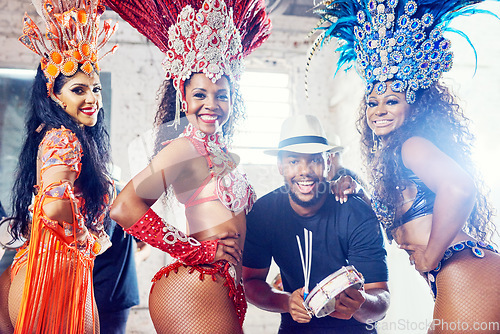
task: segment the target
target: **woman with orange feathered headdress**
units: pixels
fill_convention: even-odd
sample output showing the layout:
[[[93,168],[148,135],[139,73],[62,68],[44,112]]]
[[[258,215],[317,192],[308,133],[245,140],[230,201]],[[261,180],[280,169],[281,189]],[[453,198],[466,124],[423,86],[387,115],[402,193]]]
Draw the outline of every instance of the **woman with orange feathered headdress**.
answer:
[[[47,31],[44,35],[27,14],[24,18],[23,34],[20,39],[23,44],[42,57],[33,85],[26,124],[26,138],[20,156],[13,194],[13,216],[11,226],[13,237],[27,240],[18,251],[11,267],[0,279],[1,288],[0,305],[0,333],[98,333],[99,329],[92,285],[92,270],[95,257],[110,246],[109,238],[104,231],[103,223],[107,215],[109,198],[112,187],[106,166],[109,161],[109,139],[104,123],[97,51],[109,40],[116,27],[105,21],[103,30],[99,30],[99,20],[105,9],[98,1],[69,0],[65,1],[38,0],[32,2],[46,23]]]

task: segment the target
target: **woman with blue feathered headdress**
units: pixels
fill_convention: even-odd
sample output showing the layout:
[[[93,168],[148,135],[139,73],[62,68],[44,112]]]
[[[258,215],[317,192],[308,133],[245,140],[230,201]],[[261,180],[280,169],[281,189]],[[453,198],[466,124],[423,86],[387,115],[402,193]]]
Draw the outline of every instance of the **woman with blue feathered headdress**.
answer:
[[[317,11],[322,17],[319,28],[322,32],[315,43],[315,47],[334,38],[340,39],[338,69],[355,61],[357,73],[364,79],[366,95],[362,103],[357,124],[373,190],[372,206],[385,228],[389,239],[394,239],[410,256],[410,262],[427,280],[435,297],[434,332],[441,332],[447,328],[443,325],[459,321],[473,329],[473,323],[499,322],[500,318],[500,293],[490,282],[500,279],[500,255],[489,243],[495,228],[491,221],[492,210],[484,194],[484,190],[471,158],[471,144],[473,136],[468,129],[469,121],[450,90],[439,81],[443,73],[451,69],[453,58],[450,41],[443,36],[443,31],[454,31],[470,41],[464,33],[449,27],[450,20],[458,16],[489,12],[475,7],[480,1],[462,1],[334,0],[321,3]]]

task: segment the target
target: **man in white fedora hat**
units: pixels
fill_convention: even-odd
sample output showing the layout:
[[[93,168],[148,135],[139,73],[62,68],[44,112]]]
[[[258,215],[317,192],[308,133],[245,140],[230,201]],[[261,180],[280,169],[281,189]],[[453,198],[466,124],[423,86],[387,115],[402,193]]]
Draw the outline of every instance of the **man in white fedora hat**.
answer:
[[[388,274],[382,233],[375,215],[369,206],[357,197],[353,197],[343,204],[339,203],[330,192],[327,178],[330,153],[339,151],[342,147],[330,144],[318,119],[310,115],[291,116],[283,123],[278,148],[264,152],[278,157],[278,169],[284,180],[284,185],[259,199],[247,217],[247,230],[243,260],[243,277],[246,295],[249,302],[268,311],[281,313],[280,333],[376,333],[376,327],[372,323],[383,318],[389,305]],[[311,316],[312,305],[308,305],[304,297],[310,290],[312,295],[316,285],[341,268],[350,265],[354,266],[364,278],[364,288],[349,287],[335,297],[334,302],[335,310],[324,317]],[[272,259],[280,269],[283,286],[283,291],[274,290],[266,281]],[[311,232],[304,233],[304,229]]]
[[[310,154],[326,152],[334,153],[343,150],[343,147],[334,143],[330,143],[327,139],[322,126],[318,119],[312,115],[298,115],[287,118],[282,125],[280,135],[280,141],[277,149],[267,150],[263,152],[270,155],[277,155],[281,151],[287,151]]]

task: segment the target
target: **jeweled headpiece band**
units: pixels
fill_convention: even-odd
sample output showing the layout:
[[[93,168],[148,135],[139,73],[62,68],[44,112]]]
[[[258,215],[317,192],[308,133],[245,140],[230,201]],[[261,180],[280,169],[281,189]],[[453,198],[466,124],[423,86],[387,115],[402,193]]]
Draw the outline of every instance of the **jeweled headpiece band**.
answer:
[[[210,79],[215,82],[225,74],[234,85],[238,82],[243,69],[241,36],[234,24],[232,9],[228,11],[224,2],[217,0],[206,0],[197,12],[189,5],[183,8],[177,19],[177,23],[171,26],[168,31],[168,49],[163,64],[166,74],[166,79],[173,79],[173,84],[177,92],[177,98],[181,103],[176,110],[176,119],[178,122],[180,115],[180,110],[187,111],[187,104],[185,100],[184,83],[191,77],[192,73],[202,72]]]
[[[491,12],[474,8],[474,4],[482,1],[467,0],[457,1],[426,0],[419,3],[415,1],[381,0],[333,0],[323,2],[324,7],[315,11],[323,17],[318,27],[324,32],[317,38],[321,42],[337,37],[343,44],[339,47],[340,55],[338,68],[355,60],[358,73],[365,81],[367,95],[375,88],[378,94],[383,94],[387,88],[386,82],[391,81],[391,90],[398,92],[406,92],[406,101],[411,104],[415,102],[415,94],[418,90],[427,88],[440,79],[443,73],[451,69],[453,61],[453,54],[450,49],[452,43],[442,35],[444,31],[453,31],[465,36],[462,32],[452,29],[448,26],[451,19],[457,16]]]
[[[46,26],[46,33],[42,34],[39,28],[26,13],[24,17],[23,35],[18,39],[28,48],[42,57],[41,62],[41,67],[47,79],[47,87],[48,95],[52,96],[53,84],[58,75],[72,76],[79,68],[88,75],[95,70],[99,71],[98,61],[107,54],[114,51],[118,46],[114,45],[103,57],[98,58],[98,52],[108,41],[117,28],[117,24],[112,25],[109,20],[104,21],[104,28],[99,32],[99,23],[101,15],[105,12],[105,7],[100,4],[100,0],[55,0],[32,1],[38,12],[45,22]]]
[[[368,11],[359,11],[357,15],[358,25],[354,27],[354,34],[357,41],[355,49],[357,57],[357,67],[366,83],[366,92],[372,92],[375,82],[381,82],[377,87],[377,93],[382,94],[386,91],[385,82],[392,80],[391,89],[397,92],[406,92],[406,99],[409,104],[415,102],[415,92],[420,89],[429,88],[432,83],[440,78],[443,72],[449,71],[452,65],[453,55],[450,50],[451,42],[442,36],[442,27],[436,27],[429,31],[434,22],[433,14],[426,13],[421,17],[413,17],[417,11],[417,4],[413,1],[407,2],[404,7],[404,14],[397,18],[394,9],[398,5],[398,0],[391,0],[381,3],[371,0],[368,4]]]

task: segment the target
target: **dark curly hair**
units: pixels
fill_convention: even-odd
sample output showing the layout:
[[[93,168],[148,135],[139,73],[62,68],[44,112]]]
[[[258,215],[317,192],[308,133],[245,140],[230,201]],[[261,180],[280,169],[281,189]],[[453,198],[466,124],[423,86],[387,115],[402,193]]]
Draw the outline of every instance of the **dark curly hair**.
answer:
[[[83,152],[81,172],[76,182],[82,193],[85,204],[82,214],[87,218],[87,227],[94,229],[92,223],[106,211],[104,200],[105,196],[109,195],[112,188],[110,179],[108,175],[107,165],[110,161],[110,155],[109,136],[104,126],[104,109],[99,110],[96,126],[81,128],[78,123],[74,120],[55,102],[47,95],[46,78],[39,65],[32,87],[25,127],[26,135],[19,158],[18,166],[16,172],[16,179],[13,186],[13,225],[12,230],[14,237],[18,238],[22,236],[26,237],[29,232],[30,216],[28,207],[31,203],[35,185],[37,181],[37,159],[39,146],[47,131],[53,128],[65,127],[73,132],[81,143]],[[70,78],[59,74],[54,83],[54,93],[59,94],[62,88]],[[46,125],[40,130],[39,128],[41,124]]]
[[[418,92],[416,102],[410,106],[410,110],[401,127],[387,135],[382,149],[371,150],[379,145],[378,139],[373,136],[372,130],[368,127],[366,112],[367,105],[365,100],[362,101],[357,122],[357,128],[361,135],[361,144],[362,152],[368,171],[370,183],[373,191],[387,209],[394,220],[394,213],[397,207],[402,200],[402,191],[407,183],[404,177],[406,168],[403,164],[401,154],[401,148],[404,142],[411,137],[419,136],[427,139],[457,162],[473,178],[477,190],[475,204],[463,230],[480,241],[491,241],[491,236],[496,230],[491,221],[493,210],[486,197],[485,185],[479,176],[471,157],[471,149],[474,138],[473,134],[469,131],[470,120],[466,117],[456,98],[446,86],[436,82],[429,88]]]

